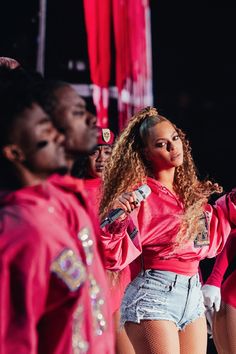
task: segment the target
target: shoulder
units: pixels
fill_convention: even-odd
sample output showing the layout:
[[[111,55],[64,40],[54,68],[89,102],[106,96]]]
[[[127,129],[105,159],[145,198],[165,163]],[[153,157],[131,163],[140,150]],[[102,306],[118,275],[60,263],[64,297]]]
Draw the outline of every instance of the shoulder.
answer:
[[[1,244],[10,245],[13,243],[19,246],[25,244],[37,245],[50,242],[49,234],[51,234],[52,225],[55,224],[55,215],[50,212],[50,198],[45,196],[37,191],[33,190],[29,193],[25,192],[19,193],[6,200],[4,205],[1,206],[0,211],[0,238]],[[54,228],[58,229],[56,224]]]
[[[14,204],[15,205],[10,205],[0,209],[0,234],[1,238],[8,235],[11,239],[16,238],[20,235],[20,239],[27,238],[30,230],[31,235],[31,239],[34,235],[34,239],[37,234],[41,232],[42,226],[38,219],[39,214],[37,209],[35,206]]]

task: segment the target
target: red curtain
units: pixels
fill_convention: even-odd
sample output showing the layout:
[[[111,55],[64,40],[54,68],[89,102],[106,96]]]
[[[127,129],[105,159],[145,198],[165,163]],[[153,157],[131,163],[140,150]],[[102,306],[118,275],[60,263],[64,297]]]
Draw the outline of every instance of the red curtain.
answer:
[[[108,91],[110,75],[111,52],[110,49],[111,23],[111,8],[110,0],[84,0],[84,5],[85,19],[87,34],[88,49],[90,65],[90,70],[91,80],[93,84],[93,98],[97,111],[98,124],[102,127],[108,127],[108,102],[109,98]]]
[[[84,0],[85,14],[87,32],[90,64],[91,78],[94,85],[93,97],[97,108],[97,112],[100,126],[108,126],[107,110],[108,112],[108,91],[110,75],[111,52],[110,47],[112,24],[114,31],[115,53],[115,63],[116,85],[118,93],[119,129],[121,130],[130,116],[136,111],[141,108],[148,105],[152,105],[152,79],[151,60],[150,15],[149,0]]]

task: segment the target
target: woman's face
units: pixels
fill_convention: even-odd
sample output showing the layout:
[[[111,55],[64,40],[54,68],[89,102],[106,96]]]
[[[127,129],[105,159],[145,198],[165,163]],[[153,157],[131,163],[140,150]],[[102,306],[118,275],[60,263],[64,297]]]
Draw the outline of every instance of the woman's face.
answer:
[[[171,169],[182,165],[183,161],[183,147],[182,142],[177,132],[173,126],[169,121],[162,121],[149,129],[149,134],[145,150],[145,154],[148,161],[151,162],[153,168],[158,171]]]
[[[89,169],[89,173],[92,178],[101,178],[104,171],[105,165],[106,160],[110,157],[112,149],[112,147],[108,145],[99,145],[89,157],[89,162],[90,164]]]

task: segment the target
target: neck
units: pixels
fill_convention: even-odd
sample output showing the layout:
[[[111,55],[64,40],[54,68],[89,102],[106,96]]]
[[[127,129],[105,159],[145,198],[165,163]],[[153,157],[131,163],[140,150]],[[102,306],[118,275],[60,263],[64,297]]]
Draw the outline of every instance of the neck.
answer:
[[[22,165],[4,164],[4,168],[2,170],[0,180],[0,189],[9,190],[15,190],[20,189],[24,187],[31,186],[39,184],[41,184],[48,176],[41,174],[41,175],[33,173],[23,166]],[[2,164],[1,167],[3,167]]]
[[[66,156],[66,160],[68,172],[68,174],[71,174],[75,161],[75,158],[71,155],[67,154]]]
[[[169,189],[173,191],[174,187],[174,180],[175,168],[171,168],[173,169],[158,171],[154,172],[154,178],[162,184]]]
[[[49,174],[44,172],[38,173],[33,172],[25,167],[21,165],[20,165],[18,166],[17,167],[17,174],[18,180],[20,184],[21,188],[29,186],[32,186],[40,184],[44,182],[49,176]]]

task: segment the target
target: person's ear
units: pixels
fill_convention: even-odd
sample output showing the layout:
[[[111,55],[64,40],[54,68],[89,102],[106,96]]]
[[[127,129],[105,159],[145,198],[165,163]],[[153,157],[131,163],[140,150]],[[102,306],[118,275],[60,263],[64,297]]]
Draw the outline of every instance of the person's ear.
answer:
[[[25,160],[25,156],[23,152],[19,146],[15,144],[12,144],[4,146],[2,152],[4,157],[11,161],[12,162],[22,162]]]

